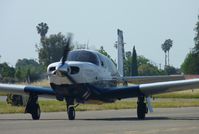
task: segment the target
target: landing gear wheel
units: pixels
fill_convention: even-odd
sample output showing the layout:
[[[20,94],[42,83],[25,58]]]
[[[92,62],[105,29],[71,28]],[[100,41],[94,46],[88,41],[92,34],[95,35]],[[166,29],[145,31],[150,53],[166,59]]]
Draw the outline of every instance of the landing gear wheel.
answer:
[[[34,108],[31,113],[33,121],[34,120],[39,120],[40,118],[41,112],[39,104],[35,104]]]
[[[145,101],[145,96],[142,95],[138,97],[137,108],[137,116],[139,120],[144,120],[145,118],[147,112],[148,114],[148,109],[146,104]]]
[[[74,120],[75,118],[75,108],[73,107],[69,107],[68,110],[68,119],[70,120]]]
[[[33,120],[39,120],[40,119],[41,111],[38,101],[38,95],[36,94],[30,94],[29,97],[25,110],[25,113],[30,113],[32,117]]]
[[[142,103],[138,104],[137,109],[137,116],[139,120],[144,120],[145,118],[145,116],[147,112],[147,107],[145,103],[140,104]]]

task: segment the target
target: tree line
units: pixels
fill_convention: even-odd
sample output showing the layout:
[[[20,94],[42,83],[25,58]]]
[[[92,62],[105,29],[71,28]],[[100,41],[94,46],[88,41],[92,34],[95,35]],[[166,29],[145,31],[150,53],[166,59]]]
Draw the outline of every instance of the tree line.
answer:
[[[141,55],[138,55],[137,57],[137,53],[134,45],[132,53],[129,51],[130,52],[126,52],[126,55],[124,63],[124,72],[125,76],[143,76],[160,75],[166,75],[179,74],[180,72],[180,70],[172,66],[167,66],[163,69],[160,68],[152,62],[152,61]]]
[[[196,31],[194,39],[195,45],[192,49],[187,55],[182,65],[181,66],[182,71],[186,74],[199,74],[199,14],[198,17],[198,22],[196,23],[196,27],[194,29],[195,33]]]
[[[44,75],[45,76],[43,67],[36,61],[32,59],[28,59],[24,58],[25,59],[19,59],[14,67],[9,66],[6,62],[2,63],[0,63],[0,82],[8,83],[23,82],[27,82],[36,81],[40,79],[44,78]]]
[[[0,82],[7,82],[11,83],[16,82],[27,82],[36,81],[40,79],[45,78],[46,68],[50,63],[54,62],[59,61],[62,55],[63,47],[66,45],[67,37],[61,33],[53,34],[46,36],[49,29],[48,25],[43,22],[37,25],[36,28],[37,31],[40,36],[40,42],[36,46],[36,50],[38,53],[38,61],[31,59],[19,59],[14,67],[10,66],[5,62],[0,64]],[[143,56],[138,55],[138,57],[134,46],[132,52],[128,51],[126,54],[124,64],[124,72],[126,76],[149,75],[157,75],[174,74],[182,72],[185,74],[199,74],[199,15],[197,20],[196,26],[194,30],[196,33],[194,39],[195,45],[191,51],[187,55],[184,61],[181,66],[181,70],[177,69],[170,65],[169,56],[170,50],[173,45],[173,40],[167,38],[161,46],[162,50],[164,51],[165,59],[164,58],[165,65],[163,69],[159,68],[150,61],[150,60]],[[104,50],[103,45],[98,51],[107,56],[111,58],[109,54]],[[74,43],[71,49],[74,49],[75,44]],[[116,64],[113,59],[111,60]]]

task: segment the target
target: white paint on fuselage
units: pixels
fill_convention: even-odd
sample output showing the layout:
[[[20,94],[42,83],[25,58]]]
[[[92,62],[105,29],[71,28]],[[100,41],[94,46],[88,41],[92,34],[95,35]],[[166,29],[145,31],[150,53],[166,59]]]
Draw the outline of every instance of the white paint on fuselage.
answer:
[[[60,73],[59,74],[59,69],[66,72],[78,83],[94,83],[100,81],[104,81],[111,80],[117,75],[118,77],[118,73],[117,70],[115,66],[110,59],[103,55],[98,52],[89,50],[75,50],[78,51],[86,51],[91,52],[97,56],[97,59],[99,63],[99,65],[89,62],[75,61],[66,61],[64,65],[60,68],[60,62],[56,62],[49,65],[47,71],[49,78],[50,83],[53,83],[57,85],[70,84],[72,84],[70,80],[65,76]],[[79,68],[79,72],[75,74],[70,74],[70,67],[77,67]],[[50,70],[53,66],[55,69],[54,71]],[[57,73],[53,72],[56,71],[57,71]]]

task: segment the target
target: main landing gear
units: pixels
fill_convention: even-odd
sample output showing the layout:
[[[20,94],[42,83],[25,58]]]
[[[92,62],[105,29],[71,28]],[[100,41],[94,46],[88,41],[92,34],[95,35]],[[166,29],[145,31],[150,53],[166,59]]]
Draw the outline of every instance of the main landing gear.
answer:
[[[32,115],[32,119],[35,120],[39,120],[40,118],[41,112],[40,107],[38,103],[38,95],[32,94],[30,94],[28,101],[26,106],[25,113],[30,113]]]
[[[141,120],[145,119],[145,116],[147,112],[148,114],[148,110],[145,100],[145,96],[142,95],[138,97],[137,106],[137,116],[139,120]]]
[[[71,120],[75,120],[75,112],[74,99],[72,98],[66,98],[67,108],[68,119]]]

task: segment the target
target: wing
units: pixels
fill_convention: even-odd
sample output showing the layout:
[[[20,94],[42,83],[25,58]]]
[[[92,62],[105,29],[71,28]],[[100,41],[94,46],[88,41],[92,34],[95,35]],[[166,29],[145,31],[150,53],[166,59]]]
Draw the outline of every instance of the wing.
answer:
[[[150,83],[157,82],[173,81],[176,80],[184,80],[185,78],[185,76],[183,75],[161,75],[163,76],[159,75],[161,76],[135,76],[123,77],[122,79],[125,81],[136,84]]]
[[[141,92],[145,94],[146,95],[152,95],[156,94],[172,92],[179,91],[194,89],[195,89],[199,88],[199,79],[192,79],[188,80],[181,80],[177,81],[161,82],[145,84],[141,84],[139,87]]]
[[[55,95],[55,91],[54,93],[53,89],[45,87],[29,86],[22,85],[8,84],[0,84],[0,92],[11,93],[20,95],[34,93],[38,95],[47,96],[53,96]]]
[[[140,95],[140,94],[144,94],[146,96],[154,95],[156,94],[172,92],[186,90],[194,89],[199,88],[199,79],[192,79],[190,80],[183,80],[164,82],[160,82],[144,84],[130,86],[128,87],[116,87],[112,88],[96,89],[97,91],[101,93],[101,95],[105,98],[109,98],[120,99],[125,98],[136,97]]]

